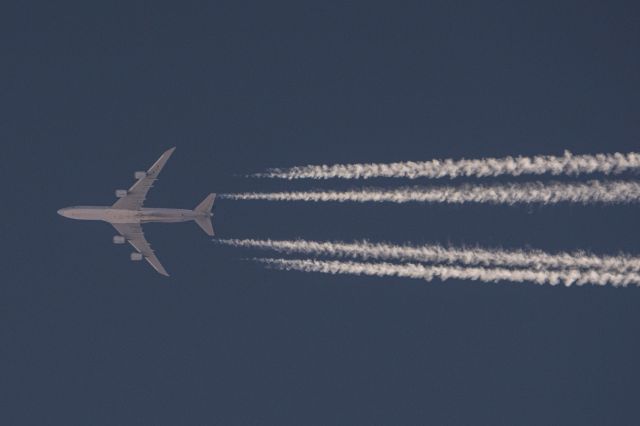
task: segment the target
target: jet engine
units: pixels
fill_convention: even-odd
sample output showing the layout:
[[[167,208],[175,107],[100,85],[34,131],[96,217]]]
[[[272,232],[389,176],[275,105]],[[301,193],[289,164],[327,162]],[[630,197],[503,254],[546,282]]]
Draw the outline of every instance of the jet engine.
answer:
[[[131,261],[141,261],[143,258],[142,254],[141,254],[137,252],[132,252],[130,256]]]
[[[125,237],[121,235],[117,235],[113,237],[113,243],[116,244],[124,244],[126,241]]]
[[[115,191],[115,194],[117,198],[122,198],[127,196],[128,192],[127,190],[119,189]]]
[[[147,173],[143,171],[136,171],[134,174],[134,178],[138,180],[145,178],[147,175]]]

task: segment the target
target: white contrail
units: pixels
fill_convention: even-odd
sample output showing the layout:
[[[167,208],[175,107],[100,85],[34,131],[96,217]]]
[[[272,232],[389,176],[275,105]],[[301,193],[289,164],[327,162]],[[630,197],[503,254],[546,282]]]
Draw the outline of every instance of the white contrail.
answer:
[[[599,256],[582,252],[550,254],[539,250],[507,250],[472,248],[460,248],[445,247],[436,244],[416,246],[363,242],[346,243],[342,242],[327,242],[296,240],[219,239],[215,241],[229,246],[272,250],[289,254],[300,253],[309,255],[370,260],[392,260],[406,262],[423,262],[441,264],[477,265],[491,267],[499,266],[508,267],[517,267],[535,270],[563,269],[598,270],[620,273],[633,272],[640,272],[640,258],[626,255],[608,256]]]
[[[483,177],[506,175],[516,176],[529,174],[534,175],[548,174],[553,175],[574,175],[594,173],[615,174],[640,169],[640,153],[580,155],[574,155],[566,150],[563,156],[556,156],[510,157],[454,160],[450,159],[415,162],[404,162],[364,164],[311,165],[281,169],[270,169],[265,173],[258,173],[249,176],[256,177],[291,179],[328,179],[332,178],[353,179],[363,179],[379,177],[404,178],[414,179],[422,177],[429,178],[453,178],[466,176]]]
[[[417,264],[366,263],[355,262],[281,259],[263,258],[258,258],[253,260],[278,269],[335,274],[346,274],[380,276],[393,276],[423,279],[429,281],[437,278],[442,280],[453,279],[464,279],[488,282],[508,281],[517,282],[531,282],[539,284],[564,284],[565,286],[591,284],[604,286],[608,284],[617,287],[631,285],[640,285],[640,275],[633,273],[618,274],[609,272],[572,270],[560,271],[537,271],[521,269],[441,266],[428,266]]]
[[[237,200],[301,201],[368,202],[390,202],[399,203],[416,202],[439,203],[484,203],[503,204],[532,203],[551,204],[563,202],[584,203],[627,203],[640,201],[640,182],[626,181],[590,181],[583,183],[564,183],[560,182],[542,183],[541,182],[485,185],[470,185],[402,188],[389,190],[381,189],[366,189],[341,191],[329,190],[257,193],[258,192],[223,194],[220,197]]]

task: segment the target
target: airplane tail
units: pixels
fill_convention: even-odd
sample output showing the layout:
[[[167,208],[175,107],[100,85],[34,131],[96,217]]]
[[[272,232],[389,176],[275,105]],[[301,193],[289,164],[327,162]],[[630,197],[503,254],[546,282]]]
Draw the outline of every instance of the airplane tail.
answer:
[[[200,214],[195,220],[198,225],[202,228],[205,233],[210,236],[214,236],[214,232],[211,220],[212,215],[213,217],[212,209],[216,194],[211,192],[194,210],[195,212]]]

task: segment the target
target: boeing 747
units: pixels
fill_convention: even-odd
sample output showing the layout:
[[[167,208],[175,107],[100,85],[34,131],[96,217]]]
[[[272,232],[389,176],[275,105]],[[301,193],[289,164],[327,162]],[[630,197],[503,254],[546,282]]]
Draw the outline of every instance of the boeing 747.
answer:
[[[117,201],[111,206],[79,206],[69,207],[58,210],[58,214],[71,219],[102,221],[110,223],[119,234],[113,237],[113,244],[123,244],[127,242],[133,246],[136,251],[130,254],[131,261],[139,261],[144,259],[159,273],[165,276],[169,275],[158,259],[150,245],[145,238],[141,224],[151,222],[173,223],[177,222],[194,221],[210,236],[214,235],[211,219],[215,193],[210,194],[193,210],[161,208],[147,208],[143,207],[147,194],[167,161],[175,149],[175,147],[166,151],[146,172],[138,171],[134,174],[136,181],[129,190],[116,190]]]

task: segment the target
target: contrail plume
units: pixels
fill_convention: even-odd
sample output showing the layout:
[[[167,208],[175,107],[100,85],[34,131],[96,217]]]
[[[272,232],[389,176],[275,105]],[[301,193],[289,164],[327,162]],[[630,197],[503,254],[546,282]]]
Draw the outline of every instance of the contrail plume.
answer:
[[[566,202],[589,204],[594,203],[628,203],[640,201],[640,183],[631,181],[589,181],[584,183],[542,182],[483,185],[464,184],[457,186],[414,187],[389,190],[368,188],[357,190],[339,191],[329,190],[259,193],[255,192],[227,194],[221,194],[223,198],[238,200],[300,201],[329,202],[387,202],[400,203],[415,202],[438,203],[481,203],[504,204],[530,203],[551,204]]]
[[[428,266],[416,264],[367,263],[335,261],[277,259],[271,258],[258,258],[254,260],[276,269],[309,272],[318,272],[332,274],[344,274],[378,276],[392,276],[423,279],[427,281],[431,281],[436,278],[444,281],[448,279],[463,279],[488,282],[510,281],[515,282],[532,282],[538,284],[548,284],[555,285],[562,284],[566,286],[591,284],[604,286],[608,285],[625,287],[631,284],[640,286],[640,275],[633,273],[620,274],[607,272],[570,270],[562,271],[537,271],[521,269],[441,266]]]
[[[516,176],[523,175],[575,175],[595,173],[616,174],[640,169],[640,153],[580,155],[574,155],[566,150],[562,156],[543,155],[530,157],[510,157],[454,160],[450,159],[415,162],[406,162],[359,164],[311,165],[280,169],[270,169],[266,172],[249,175],[253,177],[290,179],[328,179],[332,178],[351,179],[364,179],[380,177],[395,178],[422,178],[492,177],[504,175]]]
[[[626,255],[610,256],[598,256],[582,252],[550,254],[539,250],[507,250],[472,248],[460,248],[444,247],[438,244],[417,246],[371,243],[366,241],[350,243],[340,242],[325,242],[301,240],[220,239],[214,241],[226,245],[245,248],[267,249],[289,254],[298,253],[309,255],[369,260],[390,260],[406,262],[422,262],[455,265],[477,265],[487,267],[516,267],[537,270],[563,270],[568,269],[609,271],[619,273],[640,272],[640,258]]]

